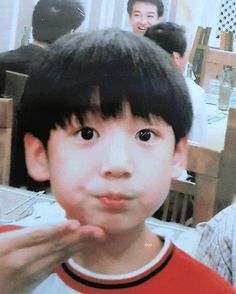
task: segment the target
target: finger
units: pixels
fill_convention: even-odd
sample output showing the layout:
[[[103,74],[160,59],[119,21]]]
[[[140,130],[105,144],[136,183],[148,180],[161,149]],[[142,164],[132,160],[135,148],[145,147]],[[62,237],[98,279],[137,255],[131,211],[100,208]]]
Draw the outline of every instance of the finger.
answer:
[[[60,223],[51,225],[45,225],[36,227],[24,228],[6,233],[0,234],[0,244],[2,245],[8,241],[8,249],[10,250],[19,248],[18,249],[32,246],[48,242],[67,235],[72,234],[80,229],[80,225],[78,221],[74,220],[71,220]]]
[[[1,259],[3,262],[6,276],[10,273],[15,273],[15,276],[19,278],[20,281],[27,280],[29,285],[36,285],[41,281],[56,268],[56,266],[65,261],[79,251],[88,238],[93,238],[96,240],[100,240],[104,239],[105,233],[102,229],[94,226],[80,226],[79,221],[70,220],[68,221],[54,225],[46,225],[35,228],[27,228],[7,233],[0,234]],[[8,254],[4,254],[4,245],[6,250]]]
[[[49,242],[37,244],[33,246],[26,248],[22,248],[11,253],[10,260],[8,260],[8,264],[11,268],[11,271],[14,271],[18,275],[27,277],[28,274],[36,275],[37,280],[40,276],[42,278],[46,276],[55,269],[55,267],[77,253],[78,251],[82,249],[85,244],[86,247],[86,242],[88,238],[94,238],[100,240],[104,238],[104,232],[102,229],[92,226],[81,226],[79,230],[75,230],[73,234],[66,236],[62,235],[61,238],[54,239]],[[76,225],[75,227],[72,229],[76,229]]]
[[[19,267],[23,263],[26,265],[32,262],[38,262],[42,257],[54,256],[58,260],[62,260],[66,257],[69,257],[83,248],[84,244],[86,244],[87,239],[92,238],[101,241],[105,239],[105,233],[101,228],[89,225],[85,226],[80,226],[78,222],[73,220],[68,221],[68,222],[50,227],[46,226],[21,230],[1,235],[5,235],[5,240],[0,238],[1,251],[1,255],[5,256],[9,255],[13,262],[19,263]]]
[[[82,239],[93,238],[98,240],[96,241],[104,241],[106,237],[105,232],[102,228],[90,225],[85,225],[80,227],[80,234]]]

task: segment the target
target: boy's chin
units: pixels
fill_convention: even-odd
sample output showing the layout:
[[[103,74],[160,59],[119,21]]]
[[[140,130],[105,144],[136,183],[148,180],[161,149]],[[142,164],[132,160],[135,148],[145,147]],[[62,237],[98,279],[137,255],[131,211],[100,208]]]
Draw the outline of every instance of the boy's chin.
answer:
[[[114,222],[115,223],[110,222],[112,223],[99,224],[98,226],[103,229],[106,235],[107,236],[118,235],[123,234],[121,235],[126,235],[126,234],[130,235],[130,232],[134,232],[135,229],[139,227],[139,228],[142,227],[144,228],[144,224],[143,226],[135,224],[130,223]]]

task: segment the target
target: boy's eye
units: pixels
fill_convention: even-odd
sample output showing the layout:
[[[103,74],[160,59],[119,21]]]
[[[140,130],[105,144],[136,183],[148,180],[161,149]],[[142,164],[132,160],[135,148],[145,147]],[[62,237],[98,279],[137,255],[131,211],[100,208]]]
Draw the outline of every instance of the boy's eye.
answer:
[[[144,130],[140,130],[136,135],[136,139],[137,138],[141,141],[146,142],[152,140],[155,135],[156,134],[152,131],[148,129],[142,129]]]
[[[78,132],[78,133],[81,137],[82,139],[87,140],[92,140],[98,137],[98,133],[93,129],[88,127],[85,127],[81,129]]]

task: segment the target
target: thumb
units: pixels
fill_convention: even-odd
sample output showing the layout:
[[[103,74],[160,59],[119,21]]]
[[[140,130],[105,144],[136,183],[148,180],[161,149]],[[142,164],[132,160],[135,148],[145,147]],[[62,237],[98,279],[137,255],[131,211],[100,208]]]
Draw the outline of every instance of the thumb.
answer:
[[[104,241],[105,239],[105,232],[101,227],[90,225],[82,225],[80,228],[80,237],[84,239],[91,238],[97,239],[97,241]]]

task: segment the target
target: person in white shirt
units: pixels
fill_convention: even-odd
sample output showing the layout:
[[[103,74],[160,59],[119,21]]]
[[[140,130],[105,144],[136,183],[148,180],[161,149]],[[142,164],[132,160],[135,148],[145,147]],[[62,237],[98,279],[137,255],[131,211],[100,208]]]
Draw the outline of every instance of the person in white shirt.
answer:
[[[186,65],[186,52],[187,44],[184,27],[172,22],[163,22],[150,27],[143,35],[151,39],[158,45],[170,54],[173,60],[180,70],[183,73]],[[192,127],[189,135],[189,139],[201,145],[207,145],[207,120],[205,100],[205,93],[203,89],[192,80],[192,77],[187,75],[185,78],[186,83],[188,87],[191,98],[193,109],[194,114]]]
[[[232,204],[218,213],[208,222],[202,223],[197,226],[197,230],[201,235],[200,241],[195,257],[206,265],[212,268],[236,287],[236,204]]]

